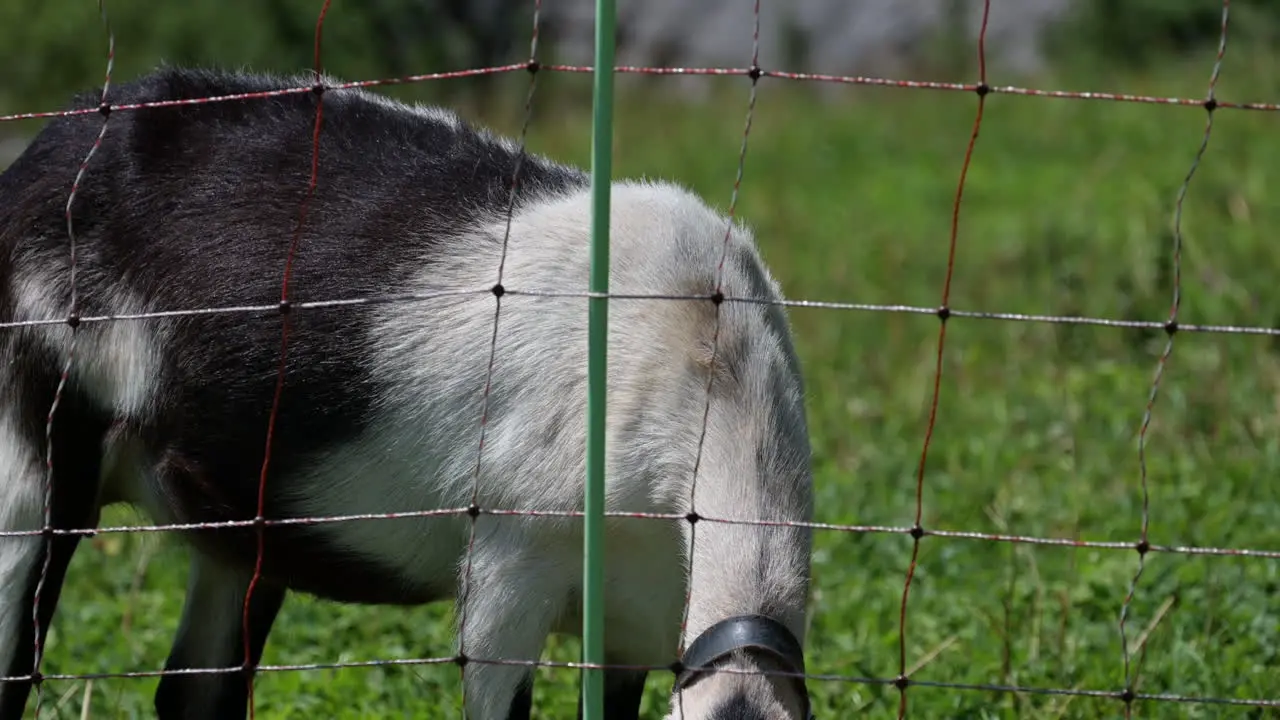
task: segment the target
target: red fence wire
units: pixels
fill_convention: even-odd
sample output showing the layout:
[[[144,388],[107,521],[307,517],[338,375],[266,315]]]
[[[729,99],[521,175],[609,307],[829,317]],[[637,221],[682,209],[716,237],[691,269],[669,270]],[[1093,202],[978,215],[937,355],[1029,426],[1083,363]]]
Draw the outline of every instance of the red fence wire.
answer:
[[[893,682],[900,692],[899,719],[907,714],[910,679],[907,670],[907,624],[909,595],[918,562],[922,530],[924,481],[929,448],[935,430],[942,383],[947,322],[950,316],[949,303],[954,271],[959,222],[965,184],[979,134],[987,95],[985,43],[990,11],[990,2],[985,2],[978,39],[979,82],[977,106],[972,129],[963,159],[953,205],[946,270],[938,312],[939,327],[931,403],[916,478],[914,523],[910,532],[913,539],[911,556],[901,599],[899,621],[899,673]]]
[[[0,677],[0,682],[33,681],[38,717],[42,683],[49,680],[137,678],[206,673],[272,672],[388,666],[456,664],[463,672],[469,663],[577,668],[602,667],[570,662],[493,660],[466,654],[465,601],[459,624],[459,652],[452,656],[264,666],[249,655],[247,611],[261,573],[263,531],[266,527],[467,515],[472,520],[462,587],[463,599],[469,589],[476,520],[481,516],[581,518],[582,512],[483,508],[478,503],[488,405],[503,295],[587,299],[596,293],[540,291],[504,286],[503,274],[519,175],[539,72],[590,73],[590,66],[541,64],[538,59],[540,0],[535,0],[528,61],[492,67],[346,82],[327,82],[322,75],[321,38],[330,0],[324,0],[315,26],[314,83],[254,93],[134,104],[112,104],[109,96],[115,44],[101,0],[99,8],[109,41],[106,74],[99,106],[0,116],[0,123],[102,113],[102,127],[94,146],[87,150],[66,205],[72,293],[67,317],[0,321],[0,331],[66,323],[71,327],[60,385],[46,423],[46,480],[43,527],[35,530],[0,530],[0,538],[79,536],[113,533],[185,532],[253,527],[258,537],[257,565],[244,601],[245,657],[243,666],[77,674],[41,674],[39,598],[51,554],[46,551],[32,619],[36,626],[35,670],[27,676]],[[1204,99],[1044,89],[988,85],[985,48],[991,0],[985,0],[977,39],[978,81],[970,84],[775,71],[759,66],[760,4],[755,0],[751,63],[748,67],[616,67],[614,72],[649,75],[746,76],[750,81],[750,92],[728,213],[730,223],[736,212],[760,81],[767,79],[975,93],[976,109],[953,200],[945,278],[938,307],[815,300],[782,300],[783,306],[889,313],[932,314],[939,319],[930,408],[915,476],[915,508],[912,526],[853,525],[746,520],[702,515],[690,504],[689,514],[606,512],[606,516],[672,521],[698,522],[801,527],[829,532],[898,534],[912,537],[912,552],[905,574],[898,618],[898,676],[886,678],[807,673],[806,680],[896,687],[899,693],[899,718],[907,715],[909,690],[913,687],[985,692],[1090,697],[1119,701],[1127,718],[1138,701],[1280,708],[1280,699],[1210,697],[1138,692],[1133,689],[1127,622],[1132,601],[1139,591],[1146,558],[1150,553],[1280,559],[1280,549],[1161,545],[1149,542],[1146,434],[1154,412],[1162,379],[1179,332],[1280,336],[1277,327],[1188,324],[1179,323],[1183,202],[1210,141],[1215,112],[1222,110],[1280,111],[1280,103],[1219,101],[1215,93],[1228,40],[1230,0],[1223,0],[1218,50]],[[1148,321],[966,310],[949,306],[966,176],[977,147],[987,97],[992,94],[1075,100],[1097,100],[1204,108],[1207,116],[1203,136],[1177,194],[1173,239],[1174,278],[1170,310],[1165,321]],[[1086,325],[1165,332],[1166,342],[1155,369],[1140,426],[1139,459],[1142,506],[1137,539],[1124,541],[1029,536],[931,528],[922,526],[926,471],[941,398],[947,330],[955,319]],[[280,304],[176,309],[125,315],[79,316],[75,288],[76,238],[70,212],[90,158],[109,131],[112,114],[140,109],[258,99],[308,92],[318,92],[309,180],[282,277]],[[76,328],[85,323],[122,322],[191,315],[281,313],[283,322],[277,383],[264,449],[256,517],[252,520],[90,528],[53,528],[50,513],[53,477],[52,429],[62,391],[75,359]],[[470,506],[436,510],[279,519],[262,517],[276,407],[286,375],[290,313],[309,309],[426,301],[439,297],[494,294],[495,307]],[[519,139],[519,159],[512,176],[501,259],[495,285],[412,294],[344,298],[290,303],[290,275],[308,208],[320,171],[318,148],[323,125],[323,94],[332,90],[368,88],[520,71],[531,74]],[[1084,689],[936,682],[911,678],[907,661],[909,603],[921,542],[926,537],[1002,543],[1134,551],[1139,557],[1119,614],[1124,686],[1118,689]],[[717,310],[711,362],[718,350],[720,304],[727,302],[759,303],[763,301],[724,295],[719,287],[730,235],[727,227],[714,295],[609,294],[612,299],[660,301],[713,300]],[[705,412],[692,481],[696,483],[706,425]],[[676,666],[608,666],[613,669],[670,670]],[[250,716],[253,712],[253,673],[248,673]]]

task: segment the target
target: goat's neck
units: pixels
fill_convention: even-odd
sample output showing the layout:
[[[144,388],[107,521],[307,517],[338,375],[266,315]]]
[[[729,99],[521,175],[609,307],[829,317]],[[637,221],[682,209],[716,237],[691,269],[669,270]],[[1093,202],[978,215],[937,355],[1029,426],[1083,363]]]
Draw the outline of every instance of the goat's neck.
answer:
[[[693,510],[699,520],[684,523],[683,534],[690,575],[688,614],[681,641],[684,648],[710,626],[726,618],[748,614],[764,614],[786,625],[800,642],[803,638],[804,612],[809,580],[810,532],[809,528],[762,523],[802,522],[808,519],[810,496],[796,487],[769,487],[774,483],[758,481],[755,467],[734,473],[721,469],[711,471],[704,465],[693,483]]]

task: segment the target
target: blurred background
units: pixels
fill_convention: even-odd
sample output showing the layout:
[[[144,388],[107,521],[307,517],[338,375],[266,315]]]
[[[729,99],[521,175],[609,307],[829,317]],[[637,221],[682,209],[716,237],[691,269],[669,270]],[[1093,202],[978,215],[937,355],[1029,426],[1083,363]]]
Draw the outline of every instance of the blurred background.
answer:
[[[989,95],[960,216],[952,308],[1164,321],[1173,292],[1174,205],[1207,131],[1203,107]],[[1164,333],[1111,327],[953,318],[949,329],[938,419],[923,491],[925,528],[1136,543],[1145,507],[1137,439]],[[761,80],[739,207],[789,298],[936,307],[941,296],[957,180],[977,105],[973,93]],[[1125,683],[1119,615],[1139,565],[1136,552],[926,537],[923,541],[906,624],[907,670],[920,681],[1117,692]],[[1280,345],[1272,335],[1178,333],[1147,436],[1146,477],[1151,544],[1221,548],[1280,549]],[[910,527],[916,510],[915,475],[931,398],[938,325],[932,316],[795,308],[791,313],[807,378],[820,522]],[[1220,0],[992,0],[987,47],[990,84],[1200,98],[1206,94],[1221,32]],[[1126,627],[1132,685],[1140,692],[1234,699],[1280,698],[1280,560],[1152,552],[1136,585]],[[1182,219],[1182,322],[1280,327],[1277,178],[1280,174],[1280,114],[1222,109],[1187,194]],[[760,64],[767,69],[976,82],[979,0],[761,0]],[[111,533],[84,544],[73,565],[49,645],[45,673],[153,670],[163,665],[184,588],[185,557],[172,539]],[[325,26],[324,69],[341,79],[360,80],[521,62],[528,59],[533,0],[334,0]],[[109,0],[120,82],[163,62],[293,72],[310,69],[318,0]],[[747,109],[746,77],[627,77],[619,82],[615,166],[619,175],[664,177],[687,184],[723,210],[730,200]],[[899,607],[912,539],[896,533],[817,532],[808,655],[813,673],[870,678],[898,676]],[[57,109],[74,92],[100,86],[107,44],[93,0],[8,0],[0,5],[0,114]],[[451,655],[449,608],[345,608],[294,596],[277,622],[265,663],[307,663]],[[456,668],[410,666],[264,675],[259,682],[258,717],[461,717]],[[753,0],[619,0],[620,64],[747,67],[752,53]],[[1280,2],[1235,0],[1217,97],[1225,101],[1280,102]],[[1093,718],[1121,716],[1123,705],[1108,698],[919,687],[909,690],[912,718]],[[590,75],[539,72],[527,137],[532,151],[586,165],[590,140]],[[523,124],[529,75],[390,85],[379,93],[452,105],[470,119],[516,134]],[[49,682],[45,717],[148,717],[154,679]],[[592,0],[542,0],[541,61],[591,64]],[[900,699],[894,688],[859,682],[813,681],[818,717],[895,717]],[[536,694],[540,717],[573,717],[577,677],[570,671],[543,670]],[[1134,705],[1136,717],[1277,717],[1261,709],[1146,701]],[[0,166],[17,154],[40,121],[0,122]],[[671,678],[653,677],[645,717],[659,718]],[[548,656],[576,660],[576,643],[561,639]],[[140,522],[122,510],[104,523]]]

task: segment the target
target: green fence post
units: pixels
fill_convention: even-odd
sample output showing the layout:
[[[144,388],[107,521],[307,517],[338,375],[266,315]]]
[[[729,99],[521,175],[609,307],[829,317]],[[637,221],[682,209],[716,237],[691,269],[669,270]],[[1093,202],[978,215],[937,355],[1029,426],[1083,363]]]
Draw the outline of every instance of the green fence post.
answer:
[[[615,46],[615,0],[596,0],[591,186],[592,203],[590,265],[588,324],[587,474],[584,503],[584,574],[582,660],[589,668],[583,670],[583,720],[605,720],[603,698],[604,629],[604,540],[607,326],[609,275],[609,225],[612,169],[613,73]]]

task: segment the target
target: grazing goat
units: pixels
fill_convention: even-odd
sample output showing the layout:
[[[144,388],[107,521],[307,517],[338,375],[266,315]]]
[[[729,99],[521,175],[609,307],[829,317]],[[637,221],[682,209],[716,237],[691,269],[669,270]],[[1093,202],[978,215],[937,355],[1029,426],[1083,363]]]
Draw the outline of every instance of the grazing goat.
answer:
[[[590,199],[586,174],[535,156],[442,110],[406,106],[367,92],[318,85],[310,92],[74,115],[52,120],[0,180],[0,532],[0,663],[0,720],[18,719],[30,695],[39,634],[47,630],[79,535],[37,532],[50,528],[93,528],[104,505],[130,503],[162,523],[214,523],[255,518],[265,441],[287,329],[286,374],[270,447],[263,516],[272,519],[467,508],[469,512],[341,522],[184,530],[192,552],[186,600],[166,669],[254,667],[289,589],[341,602],[408,605],[456,599],[466,712],[472,720],[529,718],[533,663],[550,633],[578,633],[581,620],[581,511],[585,470],[586,334]],[[690,518],[610,518],[606,527],[606,663],[659,668],[683,659],[667,717],[685,720],[798,720],[810,714],[802,658],[810,559],[811,469],[801,376],[779,292],[747,232],[681,188],[657,182],[619,182],[613,187],[611,284],[615,294],[701,295],[701,299],[615,299],[610,309],[606,509]],[[168,67],[109,91],[111,104],[139,104],[256,93],[299,84],[291,79]],[[244,673],[164,675],[154,698],[159,718],[243,718],[248,692]],[[605,680],[609,719],[637,718],[646,672],[609,670]],[[73,179],[106,122],[103,137],[64,216]],[[309,196],[317,105],[322,102],[317,185]],[[297,237],[287,303],[281,302],[282,271]],[[243,611],[262,533],[262,575]],[[476,512],[476,508],[545,511],[552,517]],[[46,439],[47,419],[67,363],[69,371]],[[258,311],[160,313],[234,306]]]

